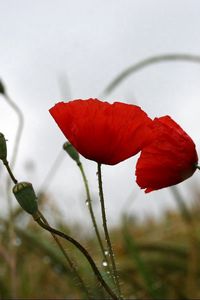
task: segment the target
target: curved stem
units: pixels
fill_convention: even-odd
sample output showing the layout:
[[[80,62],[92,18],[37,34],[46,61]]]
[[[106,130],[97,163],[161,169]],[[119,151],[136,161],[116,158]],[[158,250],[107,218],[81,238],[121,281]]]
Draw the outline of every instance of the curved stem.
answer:
[[[7,201],[9,214],[8,231],[9,238],[10,242],[9,248],[13,261],[11,271],[11,281],[13,297],[16,298],[17,291],[16,276],[16,252],[13,245],[13,241],[15,237],[14,227],[13,226],[14,222],[12,208],[12,200],[10,194],[10,189],[11,181],[9,177],[8,177],[6,185],[7,195]],[[18,152],[18,150],[20,142],[23,129],[24,120],[22,112],[18,106],[12,100],[8,95],[5,90],[3,94],[6,101],[8,105],[10,105],[17,115],[19,121],[17,130],[15,138],[14,147],[12,154],[10,165],[12,169],[13,168],[15,164]],[[16,179],[12,175],[9,165],[4,163],[8,171],[10,176],[14,183],[17,183]]]
[[[83,180],[86,192],[87,198],[88,207],[90,214],[91,218],[95,231],[100,248],[105,262],[107,263],[109,272],[111,272],[109,264],[109,261],[106,255],[105,256],[105,251],[104,247],[99,231],[98,227],[94,213],[92,205],[92,202],[89,189],[88,182],[84,171],[83,166],[81,162],[77,163],[77,164],[80,170]]]
[[[147,67],[156,63],[158,63],[170,61],[184,61],[194,63],[200,63],[200,57],[199,55],[195,55],[183,53],[171,53],[173,54],[168,54],[152,56],[140,61],[133,65],[129,67],[123,71],[111,81],[101,94],[101,98],[111,93],[115,88],[117,86],[130,75]]]
[[[88,298],[88,299],[92,299],[89,294],[89,292],[87,288],[82,279],[76,270],[76,269],[73,263],[67,254],[62,245],[58,239],[55,234],[51,233],[55,241],[66,259],[74,273],[78,280],[80,284],[83,289],[83,290]],[[14,176],[10,168],[9,164],[7,160],[4,160],[3,162],[10,176],[10,177],[14,183],[14,184],[18,183],[17,179]],[[40,211],[38,211],[38,214],[44,223],[49,226],[48,222],[47,221]]]
[[[88,298],[89,299],[93,299],[90,296],[89,292],[86,286],[81,277],[77,271],[73,263],[68,255],[64,249],[62,245],[59,240],[55,234],[51,232],[51,234],[61,251],[66,259],[74,274],[77,278],[85,294]],[[48,222],[41,212],[39,210],[38,212],[40,216],[40,217],[44,223],[45,224],[48,226],[50,226]]]
[[[101,208],[103,224],[104,231],[107,244],[110,255],[112,267],[113,269],[113,275],[117,290],[119,297],[122,297],[120,296],[121,294],[120,285],[119,283],[117,271],[115,262],[114,255],[110,238],[107,226],[106,213],[104,201],[103,188],[102,182],[101,165],[102,164],[98,163],[98,175],[99,193],[101,205]]]
[[[9,192],[10,192],[9,189],[11,181],[11,179],[14,183],[15,184],[18,182],[16,178],[14,176],[7,160],[6,159],[2,161],[7,170],[10,177],[8,177],[7,184],[7,197],[9,213],[8,227],[9,243],[9,250],[11,258],[11,259],[10,265],[9,263],[11,275],[10,273],[11,278],[10,283],[11,281],[11,289],[13,298],[16,298],[17,294],[17,290],[16,273],[16,251],[13,245],[14,237],[15,239],[14,224],[13,215],[12,211],[12,207],[11,198]]]
[[[112,298],[113,299],[118,300],[118,298],[115,294],[110,288],[104,280],[96,265],[94,261],[88,252],[81,244],[71,237],[62,232],[59,231],[51,227],[46,224],[44,224],[40,218],[41,217],[36,217],[35,220],[40,226],[46,230],[55,234],[59,236],[68,241],[77,247],[87,259],[94,273],[98,280],[102,285],[107,292]]]
[[[39,193],[40,193],[45,189],[46,191],[49,186],[52,180],[61,164],[64,157],[63,155],[63,151],[60,151],[58,154],[58,155],[48,171],[40,187],[39,188]]]
[[[12,168],[14,167],[16,160],[18,152],[18,150],[20,142],[23,129],[24,125],[24,119],[23,114],[21,110],[16,104],[8,95],[9,94],[5,93],[4,96],[7,102],[13,109],[16,113],[18,117],[19,123],[17,130],[16,136],[15,139],[14,147],[13,152],[13,156],[12,156],[10,164]]]
[[[10,176],[10,179],[14,182],[12,183],[17,184],[18,182],[16,178],[14,176],[9,165],[8,161],[6,160],[3,161],[3,162]]]

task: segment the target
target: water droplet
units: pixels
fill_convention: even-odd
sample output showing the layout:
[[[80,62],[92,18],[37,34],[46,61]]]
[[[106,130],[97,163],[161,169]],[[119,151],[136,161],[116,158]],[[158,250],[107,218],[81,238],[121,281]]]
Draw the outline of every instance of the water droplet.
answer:
[[[85,202],[87,207],[89,205],[89,201],[87,200]]]
[[[103,261],[102,264],[105,268],[106,267],[108,266],[108,263],[105,261]]]
[[[104,253],[106,256],[109,255],[109,251],[107,250],[105,250]]]

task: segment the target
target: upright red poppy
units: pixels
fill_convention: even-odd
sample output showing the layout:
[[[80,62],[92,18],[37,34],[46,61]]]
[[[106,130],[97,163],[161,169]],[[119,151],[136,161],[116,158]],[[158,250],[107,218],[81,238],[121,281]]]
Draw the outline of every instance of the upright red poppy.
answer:
[[[150,130],[148,126],[152,121],[140,107],[133,105],[117,102],[111,104],[95,99],[89,99],[87,100],[76,100],[65,103],[63,102],[58,103],[53,107],[49,111],[64,134],[65,136],[81,155],[89,159],[103,164],[114,165],[136,154],[148,143]]]
[[[145,190],[146,193],[166,187],[177,184],[190,177],[195,172],[198,158],[194,143],[190,137],[185,133],[181,127],[168,116],[157,118],[154,119],[151,125],[153,136],[152,143],[143,149],[136,165],[136,181],[141,188]]]

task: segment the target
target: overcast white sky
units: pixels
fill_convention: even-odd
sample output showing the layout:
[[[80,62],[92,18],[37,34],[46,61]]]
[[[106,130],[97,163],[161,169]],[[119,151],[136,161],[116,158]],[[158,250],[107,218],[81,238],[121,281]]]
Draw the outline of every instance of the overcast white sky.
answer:
[[[178,52],[183,53],[200,54],[200,2],[196,0],[93,0],[34,0],[0,0],[0,75],[7,87],[9,94],[21,108],[25,117],[25,125],[16,168],[16,175],[19,180],[30,180],[37,190],[58,154],[65,139],[48,113],[48,109],[59,101],[80,98],[98,97],[107,84],[121,71],[140,60],[152,55]],[[152,66],[130,77],[106,99],[138,104],[152,117],[169,114],[192,136],[199,150],[200,142],[199,133],[200,65],[176,62],[171,62]],[[143,217],[149,214],[157,215],[167,207],[174,207],[175,205],[168,188],[146,195],[135,185],[135,159],[131,159],[113,167],[104,166],[105,196],[109,223],[114,225],[123,211]],[[67,219],[73,222],[83,219],[87,223],[84,191],[79,173],[73,161],[66,157],[48,188],[55,203],[59,203]],[[0,129],[8,140],[9,157],[11,156],[17,119],[2,97],[0,97]],[[95,163],[83,159],[94,197],[98,198]],[[186,196],[190,187],[200,180],[200,174],[195,174],[191,179],[180,185],[182,193]],[[36,164],[33,172],[29,172],[24,167],[30,160]],[[3,189],[3,180],[0,185]]]

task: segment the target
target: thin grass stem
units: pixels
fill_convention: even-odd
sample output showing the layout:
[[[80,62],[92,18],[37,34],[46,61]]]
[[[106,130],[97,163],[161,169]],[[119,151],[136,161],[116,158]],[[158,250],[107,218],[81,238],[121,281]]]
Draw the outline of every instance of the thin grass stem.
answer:
[[[40,187],[39,188],[39,193],[43,192],[45,189],[46,191],[49,186],[54,177],[60,166],[64,157],[63,155],[63,151],[61,150],[58,154],[55,160],[48,171]]]
[[[54,233],[51,232],[52,235],[55,241],[66,259],[74,273],[78,280],[85,294],[88,298],[88,299],[92,299],[86,286],[82,279],[78,273],[73,263],[67,254],[62,245]],[[15,184],[19,183],[13,174],[9,165],[8,161],[6,160],[3,161],[3,162],[10,176],[10,177],[14,183]],[[48,226],[49,226],[48,222],[42,214],[42,213],[38,211],[38,213],[43,222]]]
[[[166,62],[175,61],[173,62],[183,61],[192,63],[196,63],[200,64],[200,56],[198,55],[183,53],[174,53],[168,54],[169,53],[165,54],[152,56],[138,62],[127,68],[123,71],[110,82],[101,94],[100,97],[104,97],[108,95],[112,92],[113,92],[116,87],[120,84],[129,76],[151,65],[159,63]]]
[[[61,251],[66,259],[74,274],[78,280],[80,285],[81,286],[83,291],[84,291],[85,295],[88,299],[92,299],[88,290],[88,289],[85,284],[83,280],[77,271],[75,266],[74,265],[73,261],[71,260],[67,253],[64,249],[61,243],[57,237],[52,231],[51,234]],[[39,210],[40,217],[43,222],[48,226],[50,226],[48,222],[41,212]]]
[[[36,216],[35,220],[40,226],[46,230],[55,234],[70,242],[71,243],[79,249],[85,257],[89,263],[95,275],[98,280],[102,285],[107,292],[111,297],[113,299],[118,300],[119,298],[117,296],[111,289],[107,284],[103,278],[94,261],[86,249],[77,241],[71,237],[62,232],[59,231],[49,226],[42,221],[40,217]]]

